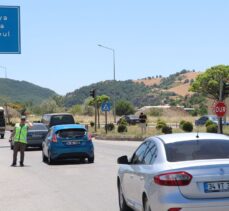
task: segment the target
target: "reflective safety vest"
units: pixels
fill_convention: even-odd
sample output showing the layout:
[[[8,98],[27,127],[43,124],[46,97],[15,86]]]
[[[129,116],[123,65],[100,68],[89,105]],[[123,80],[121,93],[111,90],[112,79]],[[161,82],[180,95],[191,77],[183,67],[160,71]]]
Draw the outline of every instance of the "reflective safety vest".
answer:
[[[27,137],[28,125],[26,124],[22,126],[21,127],[20,123],[18,123],[15,125],[15,129],[14,142],[19,142],[27,144]]]

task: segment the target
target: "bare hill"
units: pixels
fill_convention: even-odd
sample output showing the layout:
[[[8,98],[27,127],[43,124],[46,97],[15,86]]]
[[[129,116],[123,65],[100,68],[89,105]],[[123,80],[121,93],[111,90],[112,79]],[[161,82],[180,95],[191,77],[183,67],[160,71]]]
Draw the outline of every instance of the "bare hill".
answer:
[[[162,79],[163,78],[152,78],[150,79],[144,79],[134,80],[134,82],[138,83],[142,83],[146,86],[148,86],[159,85]]]

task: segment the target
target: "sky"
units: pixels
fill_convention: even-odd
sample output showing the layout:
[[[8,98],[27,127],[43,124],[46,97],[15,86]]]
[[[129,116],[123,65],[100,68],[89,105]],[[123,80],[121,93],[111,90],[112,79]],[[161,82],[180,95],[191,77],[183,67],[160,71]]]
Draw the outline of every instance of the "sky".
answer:
[[[20,6],[21,16],[21,54],[0,54],[0,78],[5,76],[5,71],[1,66],[6,67],[7,77],[16,80],[24,80],[53,90],[62,95],[84,86],[101,81],[114,79],[113,72],[113,51],[97,46],[99,44],[115,49],[115,66],[116,80],[140,79],[145,77],[158,75],[167,76],[184,69],[202,71],[212,66],[220,64],[229,65],[229,0],[115,0],[35,0],[31,1],[13,0],[1,0],[0,5]]]

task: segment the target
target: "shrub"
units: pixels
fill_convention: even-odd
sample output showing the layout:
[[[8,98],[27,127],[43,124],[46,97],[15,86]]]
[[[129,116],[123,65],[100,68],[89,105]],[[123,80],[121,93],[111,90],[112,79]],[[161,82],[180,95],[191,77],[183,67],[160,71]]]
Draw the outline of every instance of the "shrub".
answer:
[[[172,127],[170,127],[166,125],[162,127],[162,133],[167,134],[171,134],[172,132]]]
[[[182,129],[186,132],[192,132],[193,130],[193,124],[190,122],[187,121],[183,123],[183,125]]]
[[[127,126],[128,125],[127,121],[123,118],[122,117],[118,123],[118,125],[123,125]]]
[[[116,114],[120,116],[122,115],[126,115],[133,114],[135,111],[134,107],[129,101],[121,100],[117,102],[116,109]]]
[[[107,128],[108,131],[110,131],[114,130],[115,127],[113,123],[107,123],[109,124],[105,125],[105,130]]]
[[[156,129],[159,130],[163,128],[163,126],[166,126],[166,122],[162,120],[158,119],[157,122]]]
[[[118,124],[118,129],[117,129],[119,133],[127,132],[127,126],[125,125],[120,124],[119,126]]]
[[[92,120],[90,123],[91,128],[92,126],[93,128],[95,124]]]
[[[206,127],[208,127],[209,125],[216,124],[210,120],[207,120],[205,124]]]
[[[182,129],[183,129],[183,125],[186,121],[185,120],[181,120],[179,124],[179,128]]]
[[[217,133],[218,129],[218,126],[215,124],[211,124],[206,127],[206,131],[209,133]]]

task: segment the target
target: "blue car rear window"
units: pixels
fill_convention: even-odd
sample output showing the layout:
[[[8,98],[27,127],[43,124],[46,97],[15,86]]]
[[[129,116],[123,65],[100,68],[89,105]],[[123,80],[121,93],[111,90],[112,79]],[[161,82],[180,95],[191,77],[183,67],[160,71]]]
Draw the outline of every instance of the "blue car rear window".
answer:
[[[63,129],[65,130],[61,130],[57,131],[57,137],[65,139],[63,138],[73,138],[82,137],[86,134],[86,130],[84,129]]]

